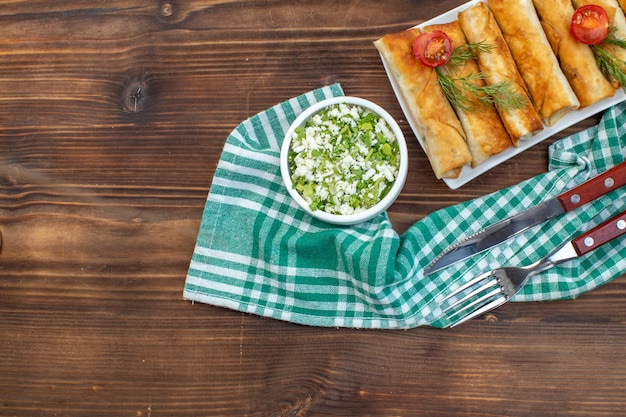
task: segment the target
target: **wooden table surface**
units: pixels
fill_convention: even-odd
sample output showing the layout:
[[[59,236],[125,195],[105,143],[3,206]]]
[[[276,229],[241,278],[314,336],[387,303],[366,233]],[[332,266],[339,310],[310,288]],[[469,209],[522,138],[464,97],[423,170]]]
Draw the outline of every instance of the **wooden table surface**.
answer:
[[[558,138],[598,122],[596,116],[539,145],[454,192],[435,179],[400,110],[372,41],[389,32],[402,30],[462,4],[462,0],[179,1],[127,0],[3,0],[0,9],[0,292],[0,416],[605,416],[626,415],[626,276],[571,301],[508,304],[487,315],[451,330],[427,328],[381,331],[310,328],[182,300],[183,287],[207,194],[226,137],[239,122],[281,101],[324,85],[339,81],[347,94],[374,100],[394,115],[409,139],[410,177],[399,199],[388,212],[399,233],[432,211],[509,186],[546,170],[548,145]]]

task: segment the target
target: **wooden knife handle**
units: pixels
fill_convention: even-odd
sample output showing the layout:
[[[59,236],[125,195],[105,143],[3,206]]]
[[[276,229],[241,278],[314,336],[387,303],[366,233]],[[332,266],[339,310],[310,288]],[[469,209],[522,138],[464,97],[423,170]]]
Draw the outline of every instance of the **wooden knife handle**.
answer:
[[[626,211],[625,211],[606,221],[572,240],[572,243],[579,255],[583,255],[608,242],[626,233]]]
[[[601,196],[626,184],[626,161],[562,194],[557,197],[566,211],[571,211]]]

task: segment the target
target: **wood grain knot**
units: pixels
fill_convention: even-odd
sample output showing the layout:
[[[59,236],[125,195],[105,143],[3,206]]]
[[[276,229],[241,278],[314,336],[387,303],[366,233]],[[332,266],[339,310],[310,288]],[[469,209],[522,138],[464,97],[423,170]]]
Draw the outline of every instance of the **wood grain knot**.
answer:
[[[497,316],[495,314],[491,313],[487,313],[484,317],[485,321],[486,321],[489,323],[495,323],[499,321]]]
[[[17,186],[19,184],[23,182],[24,173],[25,169],[21,165],[13,163],[15,164],[8,164],[2,166],[3,175],[6,176],[7,181],[13,186]]]
[[[172,16],[173,12],[173,7],[171,3],[164,3],[161,7],[161,13],[164,17],[168,17]]]
[[[147,84],[143,81],[136,79],[130,82],[126,87],[123,94],[124,100],[123,109],[125,112],[136,113],[141,111],[145,106],[147,99]]]

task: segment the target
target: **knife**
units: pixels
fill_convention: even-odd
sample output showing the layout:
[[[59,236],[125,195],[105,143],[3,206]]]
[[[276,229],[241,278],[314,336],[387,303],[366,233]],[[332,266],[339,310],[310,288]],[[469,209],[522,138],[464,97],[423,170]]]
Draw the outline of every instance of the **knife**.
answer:
[[[626,161],[605,172],[553,198],[515,215],[489,226],[470,237],[448,248],[431,263],[424,271],[425,276],[442,269],[454,263],[479,253],[505,241],[514,236],[532,227],[558,215],[571,211],[626,184]]]

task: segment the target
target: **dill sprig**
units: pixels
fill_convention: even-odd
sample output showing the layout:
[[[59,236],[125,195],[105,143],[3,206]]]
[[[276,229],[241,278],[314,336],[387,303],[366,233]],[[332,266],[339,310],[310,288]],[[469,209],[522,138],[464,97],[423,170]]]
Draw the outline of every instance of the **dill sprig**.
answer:
[[[456,67],[464,65],[468,60],[473,59],[480,53],[491,53],[495,49],[495,45],[485,44],[484,41],[481,41],[477,43],[470,43],[458,46],[453,50],[450,58],[446,65],[452,67]]]
[[[602,44],[613,45],[623,48],[626,48],[626,40],[617,38],[615,34],[617,27],[611,27],[607,36],[601,44],[595,45],[590,45],[596,58],[596,61],[601,71],[611,79],[613,79],[619,83],[621,87],[626,89],[626,74],[623,69],[626,68],[626,62],[616,57],[601,46]]]
[[[475,81],[485,79],[482,73],[474,73],[461,77],[454,77],[449,74],[454,72],[454,68],[461,66],[470,59],[474,59],[478,53],[491,53],[495,46],[486,44],[482,42],[462,45],[454,49],[448,62],[442,67],[436,68],[439,83],[450,102],[458,108],[464,111],[471,111],[476,110],[474,97],[481,106],[493,105],[502,110],[520,109],[528,105],[524,96],[514,91],[510,82],[501,82],[493,84],[477,85]]]
[[[595,55],[597,63],[601,71],[609,77],[615,80],[624,88],[626,88],[626,74],[621,67],[626,66],[626,62],[623,61],[617,58],[598,45],[592,45],[592,49]]]
[[[607,36],[603,41],[602,43],[615,45],[622,48],[626,48],[626,40],[617,38],[616,35],[618,28],[614,26],[610,27],[609,32]]]

